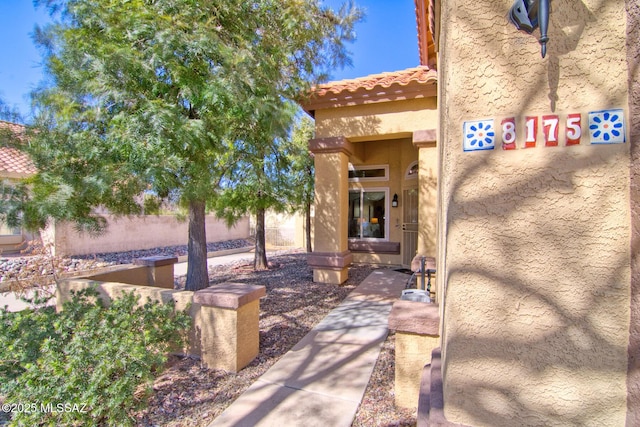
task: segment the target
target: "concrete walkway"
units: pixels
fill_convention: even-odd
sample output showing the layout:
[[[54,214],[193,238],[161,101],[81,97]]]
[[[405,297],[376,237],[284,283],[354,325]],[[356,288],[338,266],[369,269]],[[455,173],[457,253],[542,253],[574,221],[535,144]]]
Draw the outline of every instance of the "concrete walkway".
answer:
[[[409,276],[405,274],[385,269],[373,272],[335,309],[223,412],[209,427],[232,426],[236,427],[271,426],[277,427],[298,426],[347,427],[351,425],[368,383],[382,345],[388,333],[388,316],[393,302],[399,298]]]
[[[208,267],[223,265],[238,261],[253,261],[255,255],[252,248],[239,248],[230,250],[214,252],[209,254],[207,261]],[[186,275],[187,271],[187,257],[185,256],[180,258],[178,263],[174,264],[174,276],[177,277]]]

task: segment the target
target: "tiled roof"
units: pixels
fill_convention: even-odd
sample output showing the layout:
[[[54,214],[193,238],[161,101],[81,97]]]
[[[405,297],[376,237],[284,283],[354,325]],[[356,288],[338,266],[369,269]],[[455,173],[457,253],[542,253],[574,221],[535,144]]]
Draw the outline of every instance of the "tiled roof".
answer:
[[[312,89],[308,97],[300,102],[303,109],[313,117],[316,110],[375,103],[382,102],[397,101],[436,96],[437,72],[426,66],[419,66],[399,71],[381,73],[359,78],[342,80],[319,85]]]
[[[24,153],[12,147],[0,147],[0,177],[21,177],[31,175],[35,173],[36,169],[28,156]],[[22,134],[24,131],[24,126],[8,122],[0,121],[0,128],[8,129],[17,134]]]
[[[437,68],[437,60],[436,49],[434,40],[435,30],[435,0],[415,0],[415,9],[417,26],[418,46],[420,62],[421,65],[427,65],[434,69]]]
[[[24,125],[19,124],[5,121],[4,120],[0,120],[0,129],[7,129],[11,130],[14,134],[18,134],[19,135],[23,133],[24,133],[25,129]]]
[[[11,174],[30,175],[34,174],[36,170],[28,156],[24,153],[13,148],[5,147],[0,147],[0,176],[4,175],[6,171]]]
[[[355,92],[361,90],[371,91],[377,88],[384,89],[388,89],[395,85],[402,87],[414,83],[420,84],[435,83],[437,79],[437,73],[425,65],[394,72],[387,72],[354,79],[341,80],[317,86],[313,91],[315,97],[322,97],[328,94],[339,94],[343,92]]]

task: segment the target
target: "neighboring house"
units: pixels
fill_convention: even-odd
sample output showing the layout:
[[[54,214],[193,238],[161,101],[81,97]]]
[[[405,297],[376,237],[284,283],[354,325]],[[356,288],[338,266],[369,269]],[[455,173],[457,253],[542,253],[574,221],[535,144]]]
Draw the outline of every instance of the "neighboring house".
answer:
[[[18,180],[32,175],[37,171],[27,155],[14,148],[0,146],[0,182],[4,185],[11,185]],[[18,251],[25,247],[26,242],[32,238],[32,235],[19,228],[9,228],[6,223],[0,219],[0,253],[9,253]],[[19,136],[24,133],[24,126],[3,121],[0,121],[0,129],[8,129]]]
[[[546,58],[541,58],[540,30],[531,35],[516,29],[507,18],[512,8],[522,11],[530,3],[511,0],[415,0],[422,67],[319,86],[304,107],[316,120],[316,139],[309,142],[316,159],[315,253],[308,258],[316,281],[343,283],[352,261],[406,264],[414,250],[408,233],[417,229],[417,254],[437,257],[436,297],[441,316],[441,384],[434,382],[431,389],[442,392],[443,414],[451,423],[478,426],[586,425],[599,426],[640,426],[640,141],[640,2],[627,0],[553,0],[549,22]],[[418,179],[412,185],[411,171],[417,160]],[[398,208],[393,207],[394,194],[398,194]],[[425,365],[432,356],[424,354]]]

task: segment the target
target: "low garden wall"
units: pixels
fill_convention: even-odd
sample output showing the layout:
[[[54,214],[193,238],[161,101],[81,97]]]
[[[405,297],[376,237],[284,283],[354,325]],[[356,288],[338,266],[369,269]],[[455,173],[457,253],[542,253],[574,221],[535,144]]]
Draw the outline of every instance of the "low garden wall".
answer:
[[[44,242],[51,245],[56,256],[83,255],[87,254],[148,249],[159,247],[179,245],[186,245],[188,240],[188,221],[181,221],[174,215],[149,215],[133,217],[122,217],[118,218],[112,215],[103,215],[107,219],[108,227],[105,234],[95,237],[77,231],[72,223],[58,222],[44,230],[40,233]],[[229,228],[224,221],[213,215],[206,215],[206,231],[208,243],[213,242],[248,238],[250,234],[249,217],[241,218],[234,226]]]
[[[186,347],[181,349],[176,348],[175,352],[199,357],[207,368],[236,372],[246,366],[257,356],[259,349],[259,299],[266,295],[265,287],[238,283],[222,283],[194,292],[173,289],[173,264],[178,259],[163,257],[151,257],[137,260],[135,264],[112,267],[88,276],[61,280],[57,286],[56,298],[57,310],[62,310],[64,303],[71,300],[73,293],[89,287],[96,289],[101,299],[107,304],[113,299],[124,293],[133,293],[140,296],[140,303],[144,304],[149,299],[164,303],[175,302],[175,310],[187,310],[193,321]]]

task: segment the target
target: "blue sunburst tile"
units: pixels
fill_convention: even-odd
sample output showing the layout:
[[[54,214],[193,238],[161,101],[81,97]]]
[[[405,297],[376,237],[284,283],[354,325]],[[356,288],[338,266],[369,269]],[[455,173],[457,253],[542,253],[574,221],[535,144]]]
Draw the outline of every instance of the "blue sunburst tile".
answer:
[[[495,146],[495,142],[494,119],[487,119],[485,120],[470,121],[464,122],[463,129],[463,147],[464,151],[492,150]]]
[[[589,112],[589,129],[591,144],[606,144],[625,143],[625,133],[624,113],[623,109],[613,109],[591,112]]]

